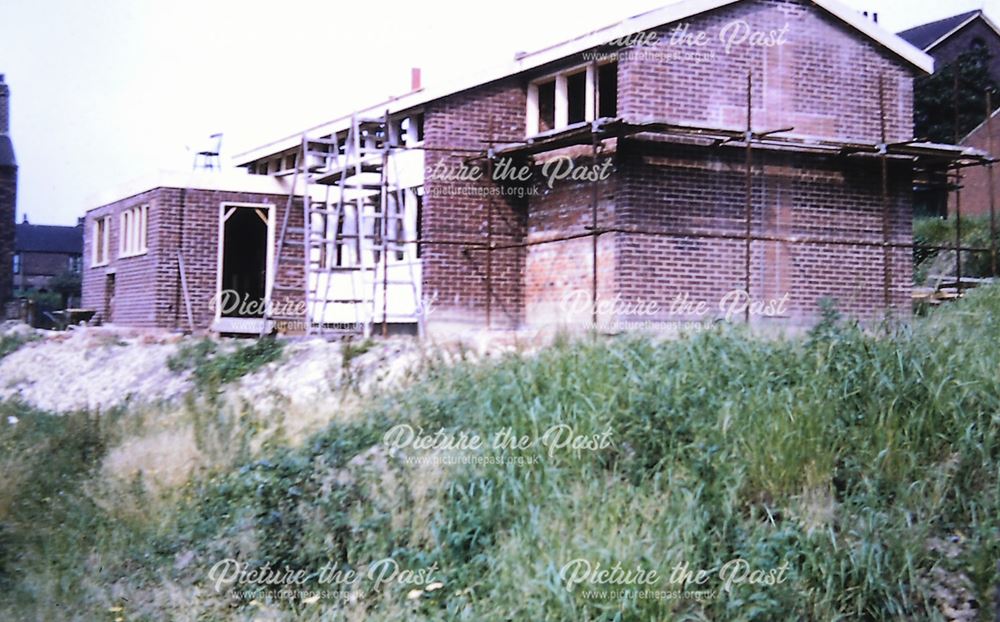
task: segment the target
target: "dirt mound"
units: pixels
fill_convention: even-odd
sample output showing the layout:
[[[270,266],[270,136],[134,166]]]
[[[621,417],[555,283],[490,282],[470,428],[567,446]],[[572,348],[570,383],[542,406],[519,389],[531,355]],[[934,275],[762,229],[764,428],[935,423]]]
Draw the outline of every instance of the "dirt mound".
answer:
[[[86,328],[63,333],[37,331],[36,338],[0,360],[0,400],[19,399],[41,409],[62,412],[80,409],[105,410],[135,399],[147,402],[173,399],[190,389],[191,382],[167,369],[167,359],[176,352],[180,338],[173,335],[154,335],[135,331]]]

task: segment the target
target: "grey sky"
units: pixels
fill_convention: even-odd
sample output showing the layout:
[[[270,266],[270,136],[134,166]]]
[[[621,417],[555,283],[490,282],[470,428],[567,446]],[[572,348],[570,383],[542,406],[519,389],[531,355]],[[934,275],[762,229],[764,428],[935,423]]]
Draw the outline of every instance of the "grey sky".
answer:
[[[4,0],[0,5],[0,68],[12,90],[11,132],[20,166],[18,212],[36,223],[74,224],[96,193],[159,169],[189,170],[192,158],[186,150],[217,130],[225,132],[224,157],[299,130],[408,89],[410,67],[423,67],[425,85],[504,63],[518,50],[532,50],[671,2],[664,0],[619,0],[587,6],[571,1],[508,0],[495,4],[459,0],[373,2],[222,0],[105,0],[90,2],[67,0]],[[841,0],[860,10],[878,11],[883,27],[895,31],[975,8],[984,8],[996,20],[1000,20],[1000,0]]]

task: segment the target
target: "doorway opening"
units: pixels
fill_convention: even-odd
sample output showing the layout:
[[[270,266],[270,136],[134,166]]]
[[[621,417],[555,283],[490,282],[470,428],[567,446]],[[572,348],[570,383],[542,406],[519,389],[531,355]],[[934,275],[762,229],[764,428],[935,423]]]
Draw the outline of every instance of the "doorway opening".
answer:
[[[272,205],[243,205],[223,204],[221,212],[219,286],[217,318],[262,319],[267,301],[271,279],[273,236],[273,220]]]
[[[113,317],[116,283],[116,276],[114,273],[106,274],[104,297],[104,304],[103,323],[113,323]]]

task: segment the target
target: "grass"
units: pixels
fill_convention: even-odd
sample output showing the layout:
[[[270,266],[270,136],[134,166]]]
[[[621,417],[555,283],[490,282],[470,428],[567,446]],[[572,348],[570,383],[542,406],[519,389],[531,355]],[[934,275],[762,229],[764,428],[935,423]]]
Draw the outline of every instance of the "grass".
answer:
[[[494,362],[429,368],[415,385],[395,395],[371,397],[366,418],[332,425],[299,447],[272,447],[237,466],[199,474],[153,500],[143,486],[120,485],[111,496],[93,480],[104,449],[122,442],[107,425],[26,411],[17,427],[0,427],[0,442],[19,469],[13,485],[26,505],[4,517],[7,584],[13,599],[1,619],[62,618],[57,601],[81,619],[105,619],[109,608],[122,607],[128,619],[613,620],[938,620],[940,575],[967,578],[983,619],[993,619],[1000,543],[1000,357],[993,343],[1000,330],[1000,288],[989,286],[910,325],[868,333],[830,313],[805,339],[766,342],[726,328],[659,345],[639,338],[564,341],[530,356],[512,354]],[[253,567],[363,569],[388,557],[408,571],[436,570],[415,583],[366,584],[354,603],[259,596],[252,602],[215,593],[207,574],[213,563],[235,556]],[[676,590],[668,578],[677,566],[714,571],[735,558],[766,572],[787,568],[775,585],[733,584],[729,592],[706,599],[622,597],[607,590],[646,587],[635,574],[622,585],[568,584],[561,571],[570,561],[659,574],[653,589]],[[537,440],[558,424],[580,437],[577,449],[539,443],[458,453],[479,462],[423,464],[406,458],[445,458],[448,452],[386,448],[384,434],[399,424],[490,439],[503,431]],[[50,438],[66,440],[50,466],[44,459]],[[51,516],[37,503],[59,497],[63,510]],[[935,550],[936,540],[956,543],[951,557]],[[191,355],[192,367],[212,364],[208,355]],[[322,588],[315,573],[304,582],[307,589]],[[609,431],[610,447],[597,442]]]

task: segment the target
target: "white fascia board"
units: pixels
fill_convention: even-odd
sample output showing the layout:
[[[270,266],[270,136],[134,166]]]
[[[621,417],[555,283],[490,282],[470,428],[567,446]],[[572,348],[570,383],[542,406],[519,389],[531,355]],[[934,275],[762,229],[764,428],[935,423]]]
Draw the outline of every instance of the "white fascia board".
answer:
[[[927,74],[934,73],[934,59],[929,55],[892,32],[886,30],[854,9],[842,3],[838,0],[811,0],[815,4],[871,38]]]
[[[156,173],[136,179],[102,191],[89,199],[86,206],[86,212],[159,188],[174,188],[225,191],[264,194],[287,195],[291,186],[290,180],[262,175],[251,175],[241,171],[178,172],[174,171],[157,171]]]
[[[961,30],[966,27],[977,19],[983,19],[984,23],[996,33],[1000,38],[1000,27],[987,16],[984,11],[980,10],[957,26],[946,33],[927,47],[925,51],[929,52]]]

